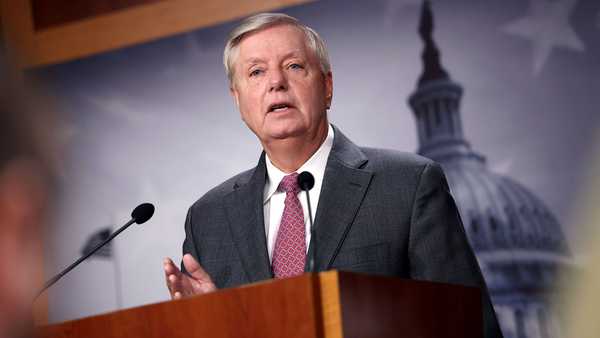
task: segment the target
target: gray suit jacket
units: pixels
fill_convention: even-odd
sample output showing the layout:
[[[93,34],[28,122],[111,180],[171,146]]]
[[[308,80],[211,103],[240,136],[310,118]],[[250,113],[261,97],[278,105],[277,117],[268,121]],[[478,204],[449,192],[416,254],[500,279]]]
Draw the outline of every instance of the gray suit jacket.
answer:
[[[394,151],[357,147],[335,127],[334,143],[327,164],[315,219],[317,246],[315,264],[318,271],[334,269],[481,287],[483,297],[485,338],[502,337],[480,269],[467,239],[457,210],[441,167],[432,161],[416,155]],[[211,190],[190,207],[185,225],[186,237],[183,246],[183,254],[191,253],[205,269],[219,288],[230,287],[274,277],[268,257],[263,215],[263,191],[267,176],[264,152],[256,167],[237,175]]]

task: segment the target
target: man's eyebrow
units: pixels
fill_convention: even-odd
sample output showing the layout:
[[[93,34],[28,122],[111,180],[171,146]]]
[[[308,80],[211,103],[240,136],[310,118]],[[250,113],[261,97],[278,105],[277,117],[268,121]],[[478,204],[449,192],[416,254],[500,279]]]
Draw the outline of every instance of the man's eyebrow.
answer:
[[[266,61],[260,58],[256,57],[252,57],[247,59],[242,63],[247,64],[251,64],[266,63]]]
[[[280,59],[284,60],[288,59],[292,57],[304,57],[304,53],[300,49],[296,49],[289,52],[285,54]],[[243,61],[243,64],[248,65],[250,65],[262,63],[266,63],[268,62],[259,57],[249,57]]]
[[[304,57],[304,53],[301,50],[297,49],[298,50],[293,50],[283,55],[282,60],[288,59],[292,57]]]

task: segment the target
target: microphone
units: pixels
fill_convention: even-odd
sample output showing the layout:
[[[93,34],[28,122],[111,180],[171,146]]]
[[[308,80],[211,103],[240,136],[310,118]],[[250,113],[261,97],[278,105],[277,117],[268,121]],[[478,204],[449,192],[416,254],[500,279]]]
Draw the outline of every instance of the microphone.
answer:
[[[154,205],[150,203],[144,203],[139,205],[132,211],[131,216],[132,220],[136,223],[138,224],[142,224],[146,222],[153,216],[155,209]]]
[[[36,299],[46,290],[56,283],[59,280],[77,266],[92,255],[101,248],[126,229],[133,223],[142,224],[149,220],[154,215],[155,207],[150,203],[144,203],[139,205],[132,211],[130,220],[124,225],[116,231],[112,233],[109,237],[84,256],[81,257],[58,274],[53,277],[46,282],[41,290],[37,293]]]
[[[306,195],[308,209],[310,229],[311,237],[312,249],[309,259],[309,272],[315,272],[315,268],[316,246],[316,236],[312,216],[312,212],[310,200],[309,192],[314,186],[315,181],[313,176],[310,172],[304,171],[298,175],[297,180],[298,184],[303,191],[305,191]]]

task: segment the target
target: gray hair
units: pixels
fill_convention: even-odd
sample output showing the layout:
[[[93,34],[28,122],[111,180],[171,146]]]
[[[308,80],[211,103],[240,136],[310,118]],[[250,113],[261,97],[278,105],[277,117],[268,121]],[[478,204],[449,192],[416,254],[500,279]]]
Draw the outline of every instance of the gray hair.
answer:
[[[321,70],[323,74],[327,74],[331,71],[331,67],[327,50],[323,40],[315,30],[303,24],[297,19],[288,15],[280,13],[260,13],[247,18],[239,25],[230,32],[223,54],[223,62],[228,79],[232,84],[233,76],[233,66],[237,55],[239,44],[244,37],[251,33],[255,32],[278,25],[291,25],[300,29],[305,35],[309,47],[315,54],[319,61]]]

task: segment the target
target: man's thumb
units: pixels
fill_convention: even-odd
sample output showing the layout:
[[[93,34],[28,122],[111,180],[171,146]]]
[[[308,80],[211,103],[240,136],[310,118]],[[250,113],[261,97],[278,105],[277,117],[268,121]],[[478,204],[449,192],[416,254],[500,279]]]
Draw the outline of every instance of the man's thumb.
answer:
[[[212,282],[210,277],[202,267],[191,254],[185,254],[183,257],[183,263],[186,270],[189,275],[193,278],[200,281],[205,282]]]

